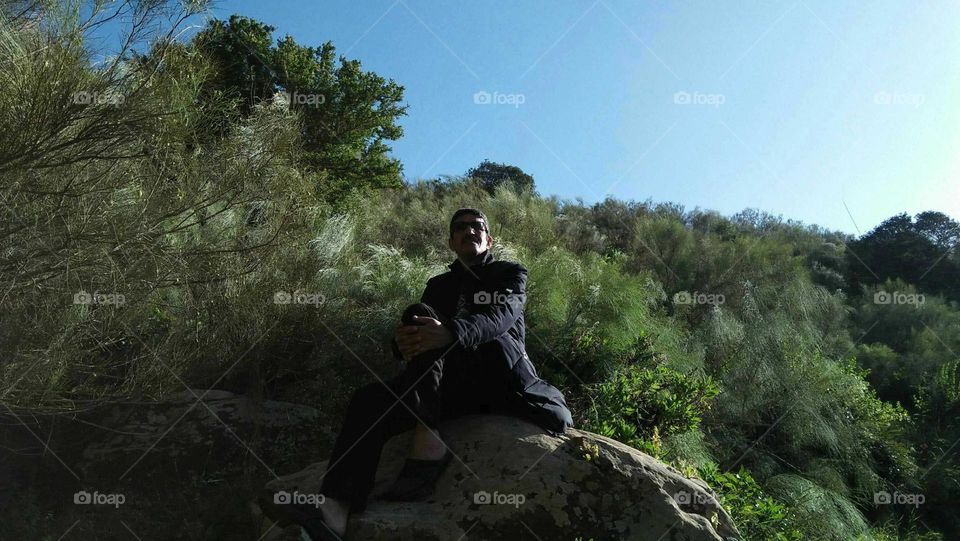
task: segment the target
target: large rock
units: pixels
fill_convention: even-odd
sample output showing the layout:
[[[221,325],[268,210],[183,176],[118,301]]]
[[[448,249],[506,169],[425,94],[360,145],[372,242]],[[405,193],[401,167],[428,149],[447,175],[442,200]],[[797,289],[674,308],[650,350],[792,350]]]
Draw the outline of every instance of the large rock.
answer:
[[[146,539],[246,539],[250,529],[245,502],[250,479],[272,479],[271,471],[288,471],[301,465],[300,457],[330,442],[329,428],[317,409],[309,406],[254,398],[225,391],[196,389],[156,400],[112,402],[72,414],[44,415],[12,410],[0,416],[0,539],[132,539],[131,530]],[[123,505],[77,505],[75,498],[80,494],[123,495]]]
[[[116,477],[118,464],[125,468],[135,464],[134,472],[167,471],[174,465],[176,469],[203,469],[213,462],[231,460],[250,452],[254,441],[272,441],[278,434],[294,431],[306,432],[319,418],[319,412],[313,407],[267,400],[256,401],[247,396],[220,390],[197,389],[176,394],[158,402],[116,403],[87,415],[94,424],[106,430],[89,430],[78,440],[82,450],[76,466],[89,480]]]
[[[429,501],[409,503],[388,502],[379,499],[399,472],[409,444],[410,432],[392,439],[384,450],[373,496],[366,511],[352,516],[348,526],[348,540],[530,540],[620,539],[661,541],[727,541],[741,538],[727,512],[720,507],[706,483],[688,478],[658,460],[614,440],[585,431],[571,429],[562,437],[552,437],[528,422],[510,416],[467,416],[442,426],[441,433],[456,457],[437,484],[436,494]],[[267,484],[268,490],[317,494],[327,463],[321,462]],[[254,504],[253,511],[259,522],[263,540],[297,539],[299,528],[275,528]]]

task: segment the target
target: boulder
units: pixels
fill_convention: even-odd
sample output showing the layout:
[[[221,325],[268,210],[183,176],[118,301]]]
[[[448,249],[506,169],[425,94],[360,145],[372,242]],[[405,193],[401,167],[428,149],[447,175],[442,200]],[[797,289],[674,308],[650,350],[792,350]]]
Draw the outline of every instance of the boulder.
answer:
[[[391,502],[380,499],[397,475],[409,448],[410,432],[392,439],[384,449],[373,495],[365,512],[350,516],[347,540],[552,540],[576,541],[620,539],[660,541],[729,541],[741,538],[733,522],[704,481],[691,479],[652,457],[612,439],[573,428],[558,438],[521,419],[494,415],[466,416],[441,426],[442,436],[456,456],[437,484],[435,496],[424,502]],[[317,494],[328,462],[320,462],[266,484],[268,490]],[[299,527],[277,528],[252,504],[262,540],[298,539]]]
[[[174,465],[176,469],[204,469],[213,461],[231,460],[248,452],[254,441],[271,441],[279,434],[294,431],[304,433],[317,430],[314,426],[321,416],[315,408],[278,401],[256,401],[247,396],[224,391],[197,389],[176,394],[157,402],[133,402],[115,403],[86,415],[91,424],[102,430],[87,430],[77,440],[82,449],[76,468],[88,479],[116,478],[118,464],[129,466],[137,462],[134,472],[167,471]]]

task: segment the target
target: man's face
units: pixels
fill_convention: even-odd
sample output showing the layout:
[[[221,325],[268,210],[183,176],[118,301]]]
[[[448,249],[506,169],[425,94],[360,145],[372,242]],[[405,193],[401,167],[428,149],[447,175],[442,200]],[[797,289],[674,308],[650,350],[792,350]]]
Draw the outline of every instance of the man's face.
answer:
[[[461,257],[474,257],[484,252],[492,246],[493,240],[486,231],[487,225],[480,216],[466,214],[458,217],[454,222],[453,231],[448,243],[449,247]]]

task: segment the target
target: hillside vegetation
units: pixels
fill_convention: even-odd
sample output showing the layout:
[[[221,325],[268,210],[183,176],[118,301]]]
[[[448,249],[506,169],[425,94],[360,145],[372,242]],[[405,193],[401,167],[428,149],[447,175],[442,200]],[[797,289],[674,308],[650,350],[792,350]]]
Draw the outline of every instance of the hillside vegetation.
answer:
[[[666,203],[607,201],[591,205],[537,194],[534,179],[515,166],[485,162],[463,175],[406,183],[387,143],[401,137],[403,86],[363,70],[359,61],[338,57],[332,43],[307,48],[243,16],[209,23],[190,41],[174,39],[182,22],[198,8],[157,3],[130,5],[129,41],[106,59],[89,38],[112,12],[41,3],[6,3],[0,30],[0,239],[0,304],[0,402],[8,412],[68,414],[125,397],[159,399],[190,387],[215,386],[315,406],[335,421],[353,387],[397,371],[388,346],[398,315],[453,258],[445,243],[449,216],[460,206],[481,207],[491,220],[496,257],[520,262],[529,269],[527,349],[543,377],[564,389],[580,427],[616,438],[710,482],[749,539],[957,539],[960,531],[955,502],[960,501],[960,306],[960,225],[938,212],[894,216],[859,238],[748,209],[733,216]]]

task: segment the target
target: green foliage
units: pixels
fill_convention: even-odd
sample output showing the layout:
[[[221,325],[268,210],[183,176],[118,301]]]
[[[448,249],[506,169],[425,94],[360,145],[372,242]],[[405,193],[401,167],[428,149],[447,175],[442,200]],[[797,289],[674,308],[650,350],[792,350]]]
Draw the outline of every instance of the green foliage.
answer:
[[[892,402],[910,404],[913,393],[909,387],[902,383],[912,378],[911,368],[904,363],[902,358],[887,345],[880,343],[873,344],[860,344],[856,347],[855,354],[858,364],[866,369],[868,374],[868,379],[883,399]]]
[[[878,528],[872,529],[869,533],[855,537],[855,541],[944,541],[945,539],[941,533],[928,531],[919,532],[915,529],[910,529],[904,532],[894,524],[886,524]]]
[[[203,148],[189,148],[187,132],[207,119],[208,110],[187,107],[172,114],[168,106],[195,103],[197,87],[188,79],[171,80],[183,50],[164,47],[162,38],[154,49],[157,54],[170,53],[171,70],[155,72],[149,64],[120,62],[96,71],[89,68],[79,22],[68,18],[58,22],[77,39],[60,41],[30,27],[1,27],[4,44],[19,51],[16,62],[3,63],[0,85],[12,97],[25,85],[36,88],[16,101],[0,100],[0,117],[15,120],[0,141],[0,185],[7,196],[1,212],[6,247],[0,257],[3,282],[11,285],[3,305],[10,318],[33,322],[27,326],[3,326],[0,339],[5,358],[11,359],[3,368],[7,403],[40,409],[68,410],[85,401],[135,394],[159,395],[181,387],[175,376],[194,370],[203,372],[210,359],[241,355],[245,338],[263,334],[263,310],[250,310],[269,296],[242,286],[259,264],[272,265],[284,250],[277,238],[306,238],[315,209],[303,208],[312,191],[287,161],[296,133],[290,115],[260,108],[219,141]],[[246,228],[245,219],[253,203],[269,209],[257,230]],[[146,25],[162,6],[158,4],[141,14]],[[221,288],[227,279],[238,282],[226,296]],[[92,302],[96,293],[109,295],[110,303]],[[228,313],[238,316],[210,326]],[[43,91],[44,84],[57,88],[56,92]],[[136,362],[159,357],[163,362]]]
[[[745,541],[773,540],[778,541],[801,541],[818,538],[819,528],[813,524],[801,521],[788,506],[767,494],[746,469],[742,467],[736,472],[721,471],[714,462],[697,469],[697,475],[709,484],[716,493],[722,506],[732,517]]]
[[[943,364],[934,378],[919,389],[917,394],[916,433],[915,438],[918,443],[919,459],[922,469],[923,492],[927,500],[923,510],[927,520],[948,532],[960,531],[960,519],[957,515],[955,503],[960,497],[960,469],[955,458],[955,447],[960,438],[960,360],[952,360]]]
[[[811,278],[816,284],[821,285],[831,291],[847,289],[846,277],[847,271],[845,255],[843,245],[830,242],[822,242],[811,250],[806,258],[811,272]]]
[[[466,172],[466,177],[478,183],[481,188],[492,195],[499,186],[505,186],[517,192],[529,191],[533,192],[535,188],[534,178],[515,166],[485,160],[477,166]]]
[[[605,382],[587,388],[593,399],[586,425],[588,429],[660,456],[660,437],[697,429],[703,414],[710,406],[711,401],[720,391],[710,378],[690,376],[662,366],[649,369],[631,366],[617,372]]]
[[[564,249],[554,248],[529,261],[528,268],[533,278],[528,288],[532,301],[527,309],[532,338],[528,343],[529,349],[543,358],[558,357],[566,368],[557,374],[563,382],[572,375],[577,383],[589,383],[601,380],[634,357],[638,338],[647,334],[646,329],[657,329],[662,325],[652,311],[651,300],[662,294],[655,285],[641,277],[621,274],[622,260],[591,255],[579,261]],[[660,341],[660,336],[651,339]]]
[[[955,538],[960,530],[955,514],[960,474],[955,444],[960,437],[960,313],[957,298],[957,222],[937,212],[893,217],[859,240],[750,209],[732,216],[667,203],[604,201],[591,205],[538,196],[532,178],[516,166],[485,161],[464,176],[404,184],[386,143],[401,137],[402,87],[337,54],[331,42],[308,48],[287,37],[275,40],[270,25],[240,16],[211,22],[186,44],[172,40],[181,13],[161,2],[143,4],[137,28],[159,29],[124,48],[97,65],[85,37],[94,28],[72,9],[38,3],[42,19],[11,15],[0,22],[0,98],[0,194],[2,308],[11,325],[0,326],[0,382],[5,407],[62,413],[110,400],[167,396],[189,386],[217,385],[314,405],[334,415],[357,383],[397,372],[387,344],[402,307],[419,299],[425,281],[453,259],[447,247],[447,219],[457,207],[481,207],[491,220],[495,256],[520,262],[528,268],[527,349],[543,377],[563,388],[581,425],[700,472],[717,490],[749,539],[934,538],[919,531],[920,520]],[[918,510],[877,507],[872,500],[877,489],[921,490],[928,502]],[[724,302],[706,306],[670,302],[676,292],[722,294]],[[876,302],[880,292],[926,296],[917,304]],[[124,296],[123,303],[74,302],[81,292]],[[277,303],[279,293],[318,301]],[[162,13],[173,16],[174,29],[154,24]],[[33,500],[23,503],[27,513],[37,513]],[[46,524],[34,516],[23,523]]]
[[[874,371],[871,377],[884,399],[912,407],[914,393],[923,385],[933,380],[939,368],[949,361],[956,359],[955,351],[960,351],[960,312],[940,297],[923,293],[914,286],[899,280],[889,280],[881,284],[864,287],[860,296],[854,300],[858,305],[854,320],[858,331],[867,345],[860,349],[861,365]]]
[[[228,98],[239,100],[244,111],[249,114],[257,104],[272,98],[276,84],[271,52],[273,27],[249,18],[232,15],[228,21],[210,20],[205,28],[193,38],[193,47],[210,61],[215,70],[212,77],[205,82],[205,94],[213,96],[222,95]]]
[[[385,142],[399,139],[403,132],[397,120],[405,114],[406,106],[402,105],[403,87],[372,72],[363,71],[359,61],[336,56],[336,49],[330,41],[316,47],[301,46],[289,35],[273,43],[273,26],[233,14],[228,21],[212,20],[190,43],[213,67],[201,86],[201,96],[216,99],[223,97],[237,101],[243,114],[248,115],[260,104],[274,102],[297,113],[300,130],[300,149],[296,156],[298,164],[310,172],[321,199],[336,204],[352,191],[400,186],[401,182],[401,164],[389,155],[390,148]],[[227,129],[228,125],[217,128],[220,133]]]
[[[786,503],[799,522],[815,532],[809,538],[835,541],[846,540],[869,531],[868,525],[861,513],[851,500],[843,494],[829,489],[821,479],[809,479],[802,475],[783,473],[767,480],[765,484],[765,490],[774,497]]]
[[[837,337],[837,322],[845,316],[844,297],[813,286],[801,276],[776,287],[750,287],[741,305],[750,309],[739,316],[725,315],[725,305],[715,317],[730,320],[701,328],[701,339],[712,349],[718,348],[722,358],[707,364],[720,370],[717,374],[723,392],[704,422],[713,437],[719,464],[744,464],[768,493],[792,506],[803,520],[820,520],[823,538],[842,539],[851,532],[865,531],[866,523],[856,505],[871,506],[874,493],[887,482],[900,483],[915,470],[909,447],[903,442],[908,431],[906,412],[879,400],[860,372],[848,361],[832,360],[844,357],[846,340]]]
[[[899,279],[917,286],[931,294],[940,294],[953,300],[960,300],[960,262],[954,249],[960,234],[960,224],[942,213],[928,211],[916,215],[915,219],[904,213],[890,218],[850,245],[848,266],[849,270],[849,280],[852,286],[877,284],[889,279]]]

